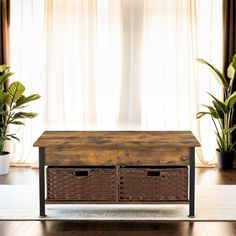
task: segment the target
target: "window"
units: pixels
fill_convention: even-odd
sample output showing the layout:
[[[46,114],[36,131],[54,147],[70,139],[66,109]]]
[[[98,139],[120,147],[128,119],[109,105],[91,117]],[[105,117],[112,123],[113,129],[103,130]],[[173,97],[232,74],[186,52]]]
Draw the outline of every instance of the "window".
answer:
[[[222,0],[175,1],[169,0],[158,1],[154,0],[112,0],[86,0],[68,1],[56,0],[48,1],[32,0],[22,1],[12,0],[11,7],[11,59],[12,69],[15,73],[15,79],[23,81],[30,90],[42,94],[42,99],[33,109],[38,111],[40,116],[26,127],[22,128],[23,142],[22,146],[13,147],[16,151],[14,162],[19,163],[35,162],[36,151],[27,150],[27,155],[21,150],[23,146],[31,147],[32,143],[44,129],[105,129],[180,130],[192,130],[202,144],[203,155],[199,152],[199,163],[208,164],[214,163],[214,154],[215,139],[212,125],[207,120],[197,121],[195,117],[196,112],[200,110],[200,104],[209,102],[206,91],[217,91],[221,97],[221,90],[211,77],[210,71],[209,78],[205,78],[207,68],[197,64],[196,58],[201,57],[211,62],[221,68],[222,58],[222,17]]]

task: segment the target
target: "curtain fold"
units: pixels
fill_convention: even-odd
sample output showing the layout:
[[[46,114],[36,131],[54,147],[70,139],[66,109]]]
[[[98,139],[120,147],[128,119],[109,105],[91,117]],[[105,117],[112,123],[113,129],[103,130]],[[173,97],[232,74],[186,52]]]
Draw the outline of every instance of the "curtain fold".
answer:
[[[0,10],[1,14],[0,19],[1,20],[0,27],[0,33],[1,31],[0,38],[0,64],[8,64],[9,62],[9,35],[10,17],[10,0],[1,0],[0,3]]]
[[[142,121],[142,97],[141,92],[142,70],[142,46],[143,38],[144,2],[143,0],[138,0],[134,1],[124,0],[121,5],[122,9],[122,44],[123,48],[121,85],[120,98],[119,114],[118,121],[118,125],[120,129],[141,129]]]
[[[39,114],[36,118],[25,120],[25,126],[11,126],[10,129],[13,132],[17,132],[20,142],[12,140],[8,143],[8,150],[11,154],[11,165],[24,166],[37,166],[38,158],[38,149],[33,147],[34,142],[45,129],[45,123],[44,119],[46,99],[44,95],[45,87],[46,83],[45,78],[45,41],[44,18],[44,1],[38,1],[30,0],[25,1],[11,0],[10,10],[11,14],[10,36],[10,61],[11,69],[14,74],[11,78],[11,82],[16,81],[22,82],[26,86],[25,95],[36,93],[42,95],[39,101],[33,102],[26,110],[39,113]]]

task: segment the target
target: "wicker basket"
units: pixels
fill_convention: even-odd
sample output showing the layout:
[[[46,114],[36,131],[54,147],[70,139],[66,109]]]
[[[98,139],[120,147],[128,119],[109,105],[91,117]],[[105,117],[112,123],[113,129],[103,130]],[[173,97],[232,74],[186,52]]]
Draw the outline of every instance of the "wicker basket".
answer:
[[[115,167],[83,167],[47,167],[47,200],[50,201],[115,201]]]
[[[158,201],[169,201],[173,200],[178,201],[183,201],[188,200],[188,166],[184,167],[126,167],[120,168],[120,180],[119,197],[119,201],[153,202]]]

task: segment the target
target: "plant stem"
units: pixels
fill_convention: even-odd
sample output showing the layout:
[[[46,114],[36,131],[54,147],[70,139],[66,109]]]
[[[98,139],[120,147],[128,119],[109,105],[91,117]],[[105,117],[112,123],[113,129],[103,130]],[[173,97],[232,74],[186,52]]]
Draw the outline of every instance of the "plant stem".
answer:
[[[224,151],[227,150],[228,144],[228,134],[227,133],[223,133],[224,141],[224,145],[225,143],[224,147]],[[224,116],[224,130],[227,130],[229,128],[228,125],[228,118],[226,113]]]
[[[215,122],[214,118],[211,117],[212,120],[217,132],[217,135],[219,138],[220,147],[219,147],[221,150],[224,149],[224,145],[223,147],[224,142],[222,142],[222,138],[217,126]]]

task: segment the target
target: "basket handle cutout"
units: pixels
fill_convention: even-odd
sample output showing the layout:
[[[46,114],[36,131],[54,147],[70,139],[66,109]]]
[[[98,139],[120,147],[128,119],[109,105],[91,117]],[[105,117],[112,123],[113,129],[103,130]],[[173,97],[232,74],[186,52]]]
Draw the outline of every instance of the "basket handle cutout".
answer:
[[[74,172],[74,175],[77,176],[88,176],[88,171],[84,171],[78,170]]]
[[[147,176],[160,176],[160,171],[148,171],[147,174]]]

